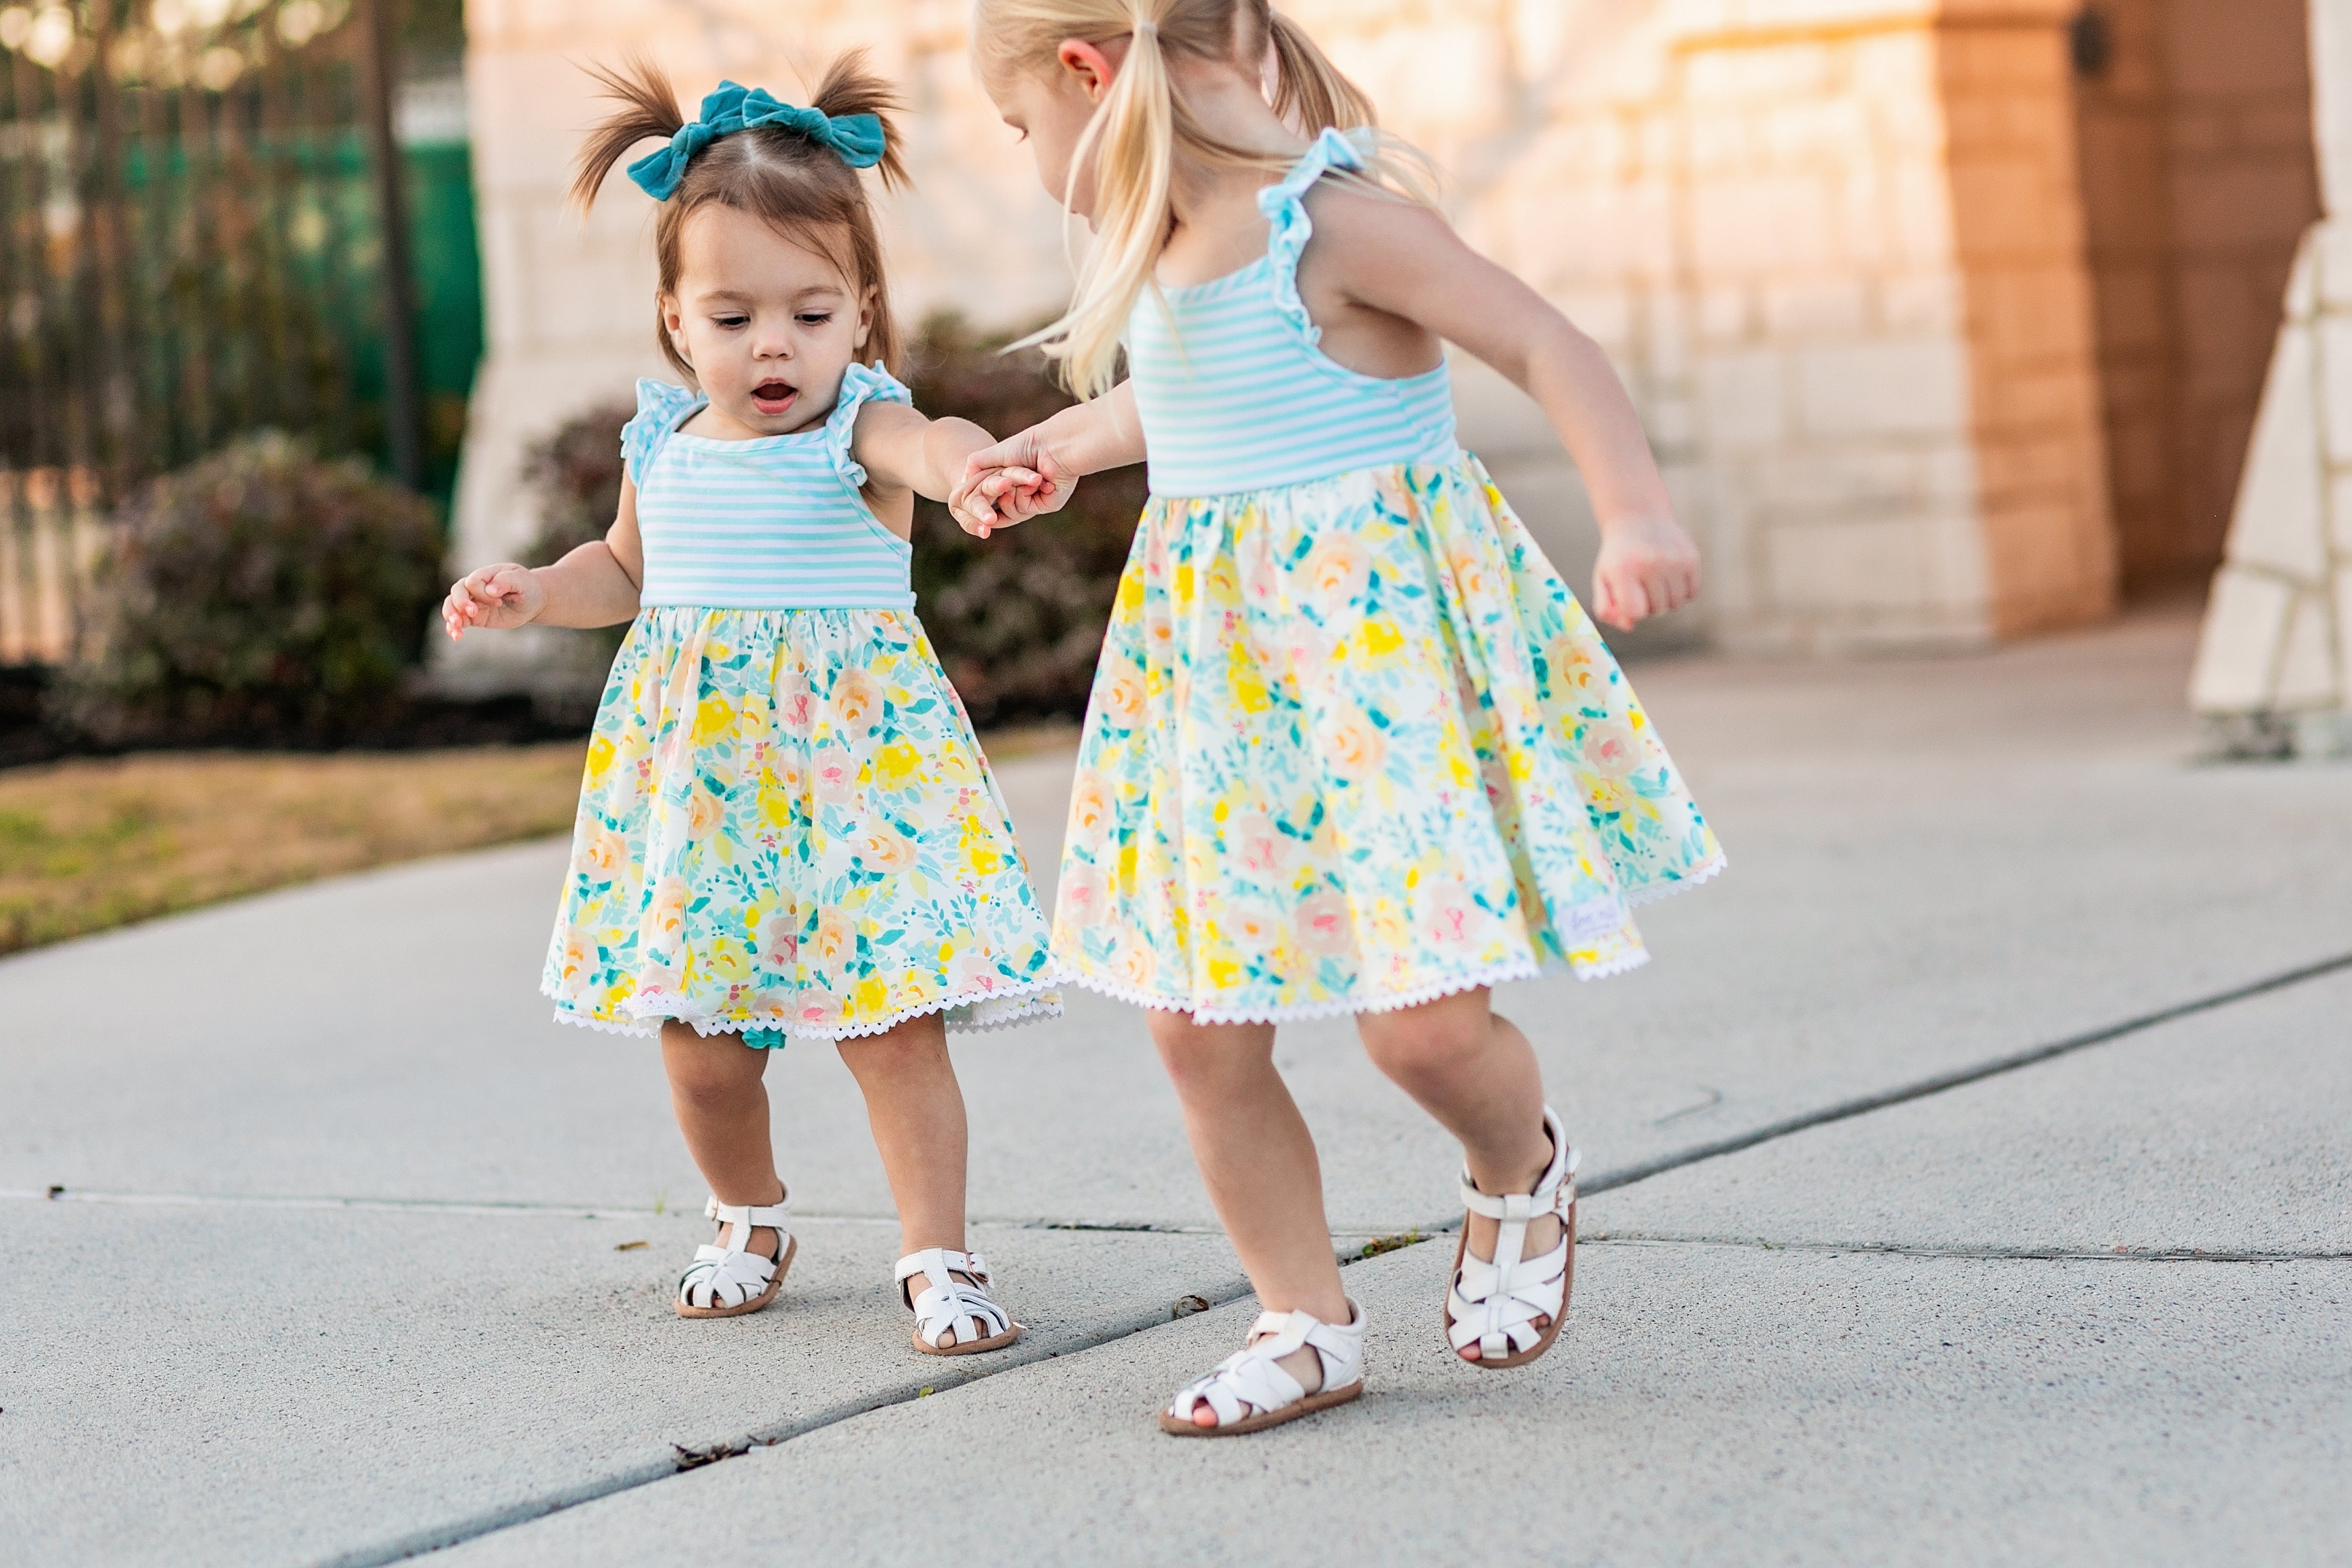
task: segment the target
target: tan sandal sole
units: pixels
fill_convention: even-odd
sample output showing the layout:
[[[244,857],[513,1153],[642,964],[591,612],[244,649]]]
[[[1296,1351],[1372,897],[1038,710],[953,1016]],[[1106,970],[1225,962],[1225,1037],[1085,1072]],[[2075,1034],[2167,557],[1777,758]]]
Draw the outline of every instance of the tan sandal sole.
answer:
[[[1448,1277],[1448,1300],[1441,1301],[1441,1328],[1450,1352],[1464,1364],[1484,1370],[1508,1370],[1528,1364],[1549,1352],[1563,1329],[1571,1299],[1576,1240],[1576,1205],[1572,1204],[1563,1225],[1568,1249],[1563,1276],[1563,1293],[1560,1308],[1532,1348],[1493,1360],[1466,1358],[1452,1346],[1451,1335],[1450,1294],[1466,1256],[1467,1228],[1466,1218],[1452,1272]]]
[[[1203,1427],[1164,1408],[1158,1414],[1161,1431],[1175,1436],[1212,1437],[1247,1435],[1359,1399],[1364,1389],[1360,1380],[1337,1390],[1319,1392],[1273,1412],[1261,1411],[1230,1425]]]
[[[1024,1326],[1014,1322],[1004,1332],[966,1344],[939,1347],[925,1343],[918,1332],[910,1336],[913,1347],[920,1352],[932,1355],[948,1356],[981,1353],[1004,1348],[1013,1343],[1025,1331]]]
[[[693,1319],[727,1318],[758,1311],[772,1302],[779,1292],[797,1250],[797,1237],[788,1237],[786,1247],[765,1290],[759,1296],[736,1306],[722,1308],[695,1308],[673,1297],[674,1309],[679,1317]]]

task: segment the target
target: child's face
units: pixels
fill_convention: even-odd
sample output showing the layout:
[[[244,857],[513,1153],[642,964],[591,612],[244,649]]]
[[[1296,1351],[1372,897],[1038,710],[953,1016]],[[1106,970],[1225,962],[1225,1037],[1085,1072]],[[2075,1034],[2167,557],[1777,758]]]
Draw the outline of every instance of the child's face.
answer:
[[[1079,54],[1076,68],[1066,58],[1044,72],[1005,68],[982,68],[979,77],[1005,123],[1020,134],[1032,150],[1044,188],[1058,202],[1066,199],[1072,211],[1091,220],[1095,191],[1091,154],[1072,183],[1072,156],[1112,75],[1102,51],[1091,45],[1065,45],[1065,55]]]
[[[688,360],[715,415],[740,426],[739,437],[787,434],[819,423],[832,411],[846,367],[865,346],[870,331],[872,299],[859,296],[834,260],[784,237],[752,215],[713,203],[693,213],[681,235],[677,292],[661,298],[665,324],[680,353]]]

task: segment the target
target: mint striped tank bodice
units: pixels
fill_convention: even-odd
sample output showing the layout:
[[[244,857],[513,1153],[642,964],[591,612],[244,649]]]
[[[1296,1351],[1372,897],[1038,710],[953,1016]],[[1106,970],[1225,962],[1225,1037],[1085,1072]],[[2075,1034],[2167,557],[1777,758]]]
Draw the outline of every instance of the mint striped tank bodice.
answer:
[[[1206,497],[1276,488],[1375,466],[1451,461],[1459,454],[1448,368],[1392,380],[1348,370],[1326,355],[1297,288],[1296,269],[1313,228],[1302,198],[1327,170],[1361,168],[1362,154],[1350,138],[1328,129],[1282,180],[1259,191],[1258,205],[1271,224],[1267,254],[1238,271],[1197,286],[1145,291],[1129,318],[1127,338],[1133,390],[1149,451],[1150,490],[1157,497]]]
[[[850,451],[857,411],[867,401],[911,402],[908,392],[879,366],[849,365],[835,409],[821,426],[776,437],[729,441],[682,434],[677,428],[708,401],[689,389],[654,380],[639,380],[637,413],[623,430],[624,458],[637,492],[636,513],[645,552],[641,605],[772,610],[827,608],[912,609],[915,600],[909,582],[910,544],[885,528],[859,494],[867,476]]]

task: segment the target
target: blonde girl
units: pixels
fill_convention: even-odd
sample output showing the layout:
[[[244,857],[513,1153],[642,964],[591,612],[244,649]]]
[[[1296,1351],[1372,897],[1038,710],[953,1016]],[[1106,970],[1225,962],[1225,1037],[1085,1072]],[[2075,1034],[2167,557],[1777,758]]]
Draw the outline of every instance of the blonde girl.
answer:
[[[546,569],[488,565],[457,582],[444,605],[446,628],[634,624],[614,666],[593,731],[569,875],[542,981],[562,1022],[659,1038],[679,1127],[712,1192],[707,1212],[719,1228],[679,1279],[675,1310],[687,1318],[739,1316],[772,1301],[795,1255],[761,1079],[771,1051],[791,1036],[833,1041],[859,1083],[903,1226],[898,1279],[919,1351],[961,1354],[1008,1346],[1022,1331],[990,1297],[987,1264],[964,1246],[967,1121],[943,1033],[1057,1013],[1046,932],[998,794],[957,698],[915,619],[908,569],[913,496],[940,498],[990,435],[963,420],[926,420],[887,370],[898,347],[878,239],[858,170],[902,179],[889,90],[852,55],[835,63],[805,109],[726,82],[686,122],[668,81],[646,64],[598,75],[620,107],[590,135],[572,192],[584,208],[621,156],[648,139],[664,144],[629,166],[630,178],[657,201],[657,342],[683,384],[640,381],[637,415],[623,431],[626,475],[612,531]],[[1019,511],[1020,476],[994,487]]]
[[[972,459],[958,493],[977,532],[992,526],[992,496],[1041,474],[1050,507],[1085,473],[1148,458],[1151,486],[1094,687],[1076,778],[1054,936],[1066,978],[1146,1006],[1208,1189],[1265,1308],[1242,1349],[1176,1394],[1159,1420],[1175,1435],[1246,1434],[1360,1394],[1364,1315],[1345,1297],[1327,1230],[1316,1148],[1271,1058],[1277,1022],[1348,1012],[1373,1061],[1463,1142],[1465,1230],[1442,1309],[1447,1342],[1472,1367],[1520,1367],[1553,1344],[1569,1303],[1576,1163],[1526,1037],[1489,1008],[1489,988],[1558,967],[1595,977],[1643,961],[1630,907],[1714,874],[1724,857],[1592,624],[1455,435],[1443,340],[1492,363],[1539,401],[1583,472],[1602,532],[1594,605],[1619,625],[1676,607],[1696,594],[1698,567],[1627,400],[1599,349],[1525,285],[1469,250],[1418,195],[1410,152],[1373,132],[1371,105],[1266,0],[977,0],[976,64],[1003,118],[1030,142],[1046,187],[1093,225],[1096,239],[1069,311],[1045,336],[1088,401]]]

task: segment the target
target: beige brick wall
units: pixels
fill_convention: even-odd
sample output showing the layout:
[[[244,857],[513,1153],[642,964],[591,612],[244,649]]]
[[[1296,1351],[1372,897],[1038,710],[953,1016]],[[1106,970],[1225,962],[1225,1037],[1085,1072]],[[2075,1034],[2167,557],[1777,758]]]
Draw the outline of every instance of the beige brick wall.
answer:
[[[1636,400],[1679,503],[1709,554],[1704,605],[1657,633],[1776,647],[1958,643],[2102,613],[2109,599],[2101,458],[2061,36],[2066,0],[1296,0],[1288,6],[1448,173],[1448,207],[1471,241],[1528,279],[1602,341]],[[646,47],[699,92],[722,72],[787,89],[790,65],[861,41],[908,87],[919,194],[887,215],[898,291],[911,311],[948,303],[996,324],[1035,320],[1067,287],[1055,216],[1024,156],[973,88],[962,46],[963,0],[706,0],[656,6],[617,0],[470,0],[470,66],[493,343],[461,491],[461,554],[502,553],[530,523],[511,474],[522,441],[656,363],[649,334],[646,205],[623,185],[584,229],[561,209],[562,171],[593,108],[572,60]],[[1573,583],[1582,581],[1595,542],[1580,484],[1533,407],[1491,373],[1463,367],[1464,428]]]

